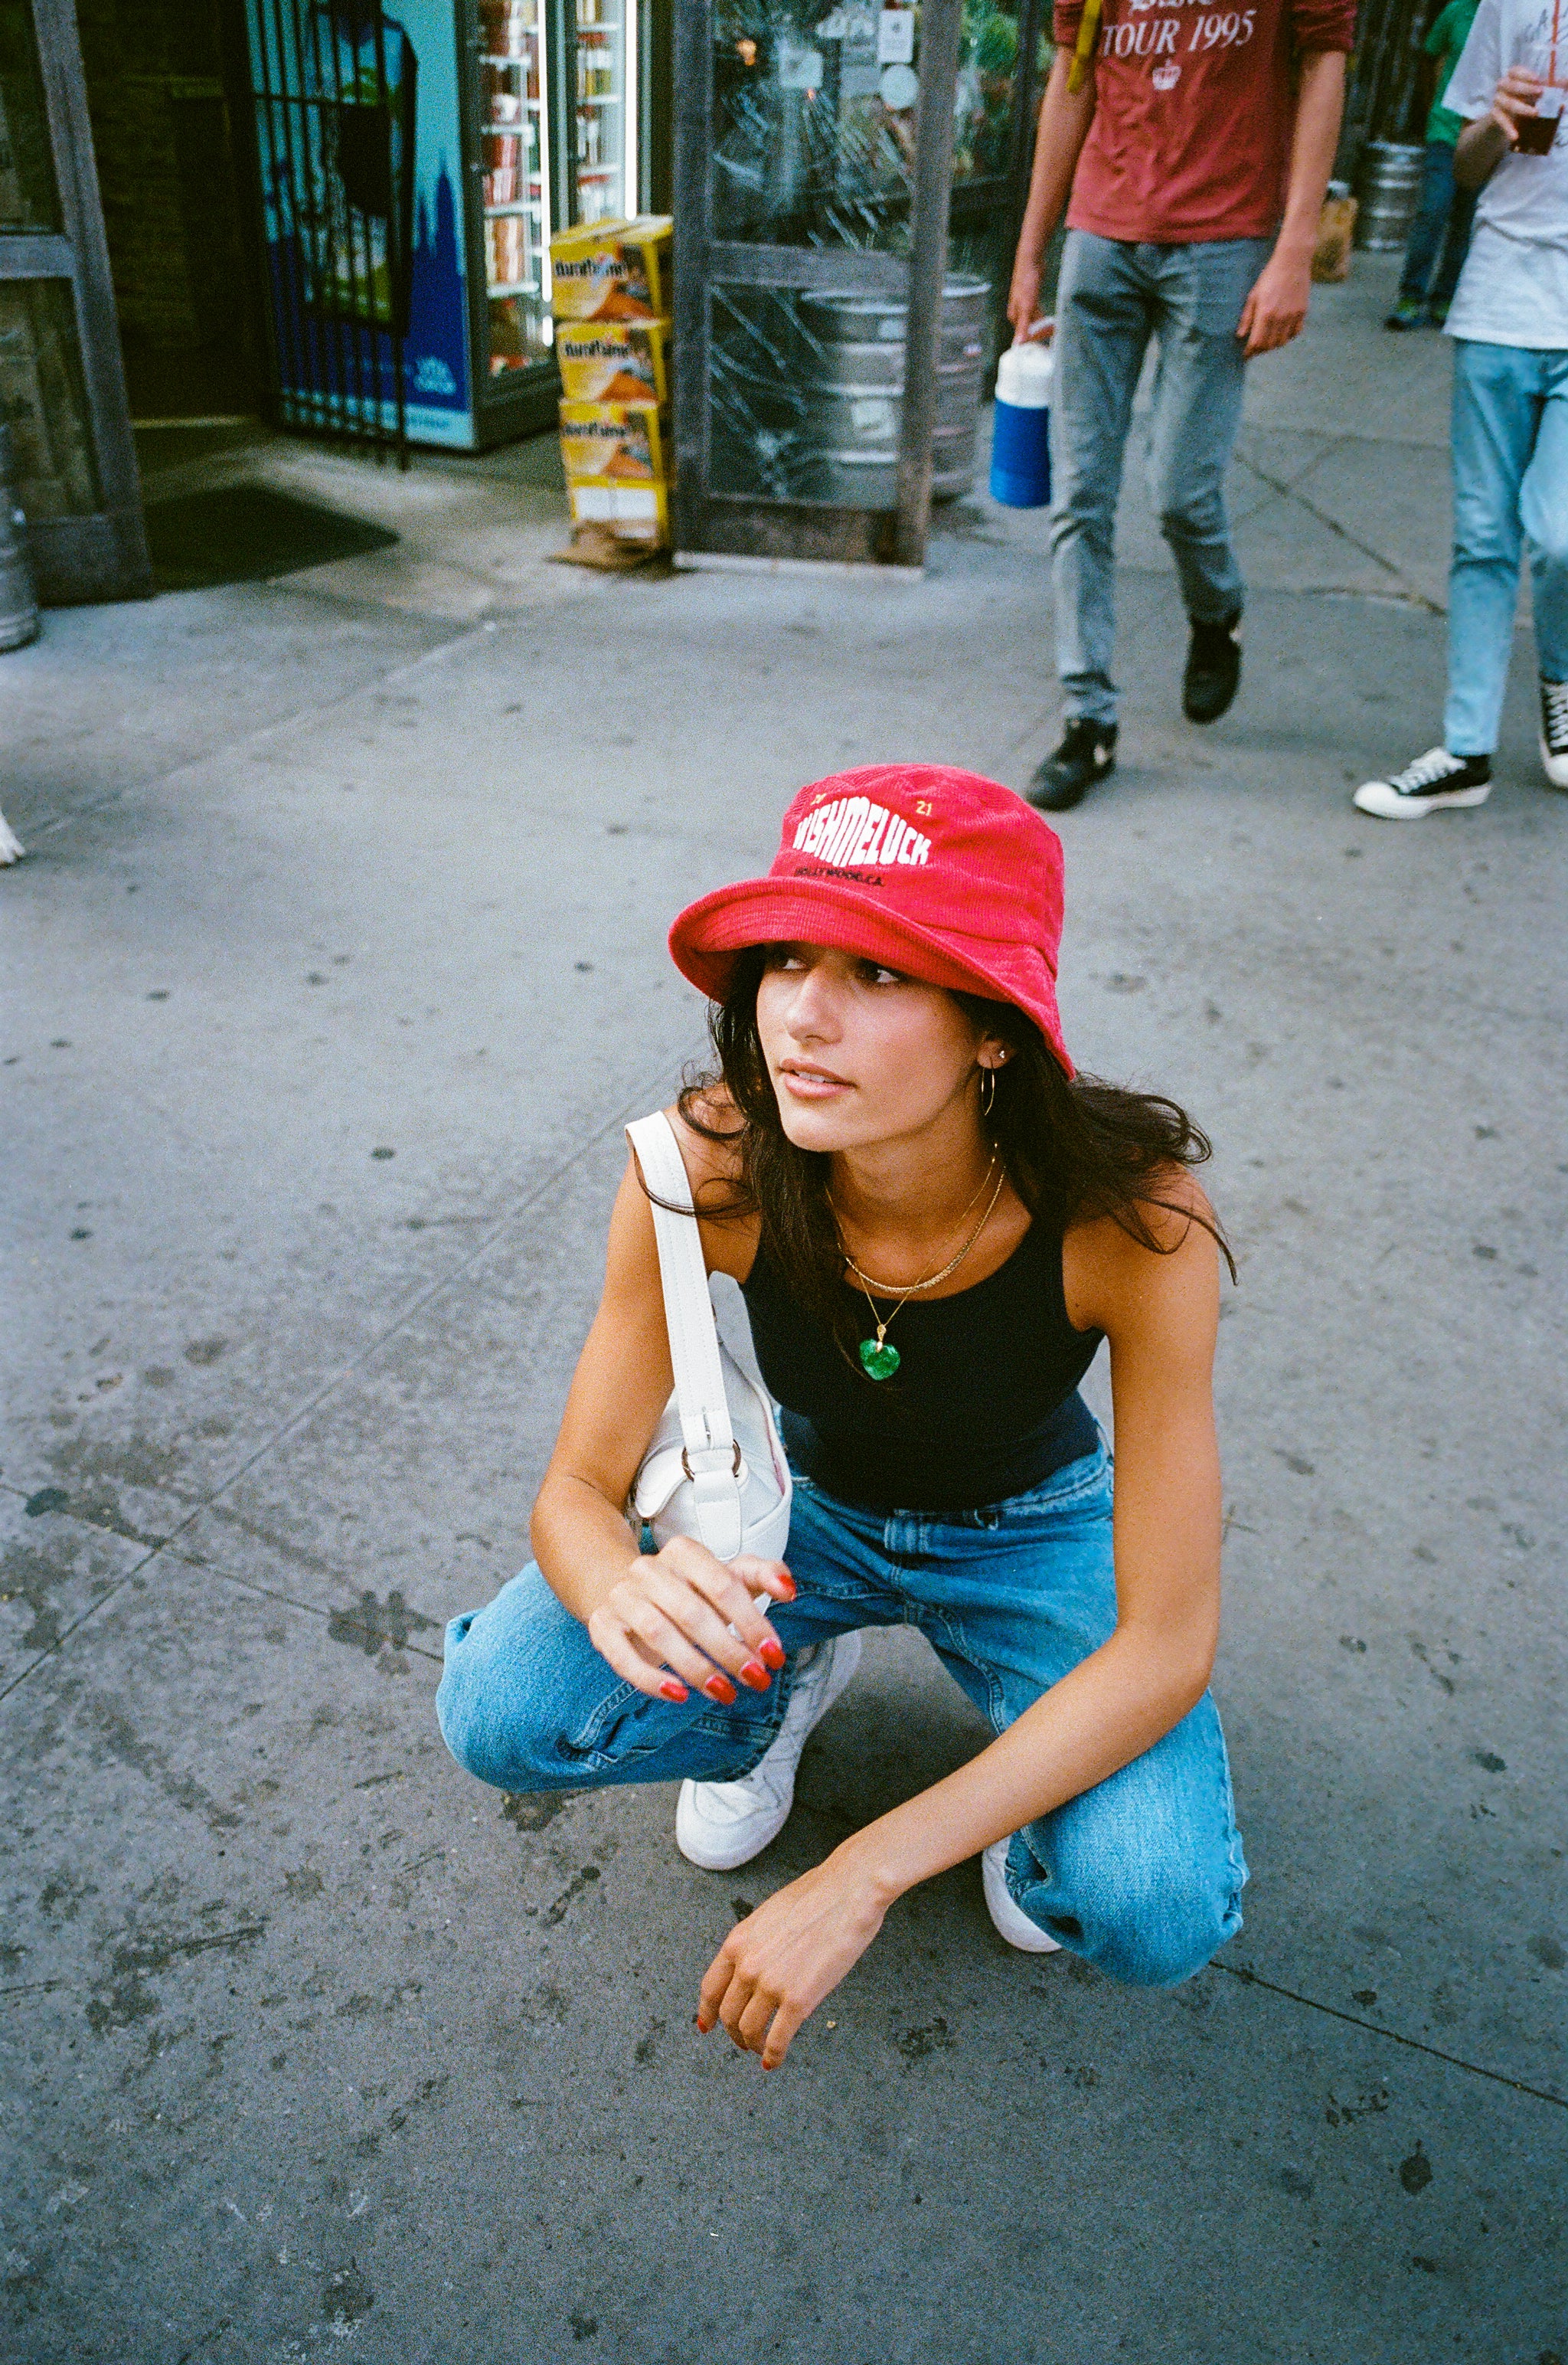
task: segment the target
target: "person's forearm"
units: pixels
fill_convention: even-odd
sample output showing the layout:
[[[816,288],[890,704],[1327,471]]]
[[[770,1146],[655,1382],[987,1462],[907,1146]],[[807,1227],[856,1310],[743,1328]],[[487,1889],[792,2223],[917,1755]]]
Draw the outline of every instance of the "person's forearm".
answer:
[[[1303,58],[1284,213],[1274,252],[1311,257],[1319,234],[1323,205],[1339,139],[1345,95],[1346,59],[1341,51],[1313,51]]]
[[[1029,193],[1019,239],[1019,254],[1040,263],[1067,204],[1080,154],[1093,119],[1095,91],[1092,71],[1076,94],[1067,87],[1071,61],[1068,53],[1059,50],[1053,62],[1039,112]]]
[[[1509,140],[1490,114],[1467,124],[1456,142],[1453,166],[1455,181],[1468,189],[1480,189],[1509,150]]]
[[[638,1544],[625,1518],[614,1508],[597,1486],[561,1471],[551,1471],[542,1487],[531,1519],[531,1542],[542,1573],[563,1606],[586,1625],[597,1607],[626,1574],[638,1556]]]
[[[1168,1631],[1126,1625],[1042,1696],[999,1738],[968,1765],[851,1837],[834,1853],[886,1905],[915,1885],[969,1857],[1119,1771],[1170,1731],[1201,1698],[1211,1674],[1213,1631],[1176,1634]]]

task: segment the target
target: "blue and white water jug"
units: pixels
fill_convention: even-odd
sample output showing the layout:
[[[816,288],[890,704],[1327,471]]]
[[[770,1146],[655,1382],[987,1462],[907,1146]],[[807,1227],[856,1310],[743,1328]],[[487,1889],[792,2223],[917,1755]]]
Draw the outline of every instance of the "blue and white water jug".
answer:
[[[1001,354],[997,375],[990,490],[993,500],[1020,509],[1047,505],[1051,497],[1048,420],[1055,362],[1048,347],[1038,340],[1014,345]]]

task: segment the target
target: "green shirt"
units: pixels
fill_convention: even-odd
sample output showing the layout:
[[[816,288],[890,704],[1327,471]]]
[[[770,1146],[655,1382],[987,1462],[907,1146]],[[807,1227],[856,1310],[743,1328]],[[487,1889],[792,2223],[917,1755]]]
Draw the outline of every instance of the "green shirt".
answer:
[[[1464,118],[1442,106],[1441,101],[1469,36],[1480,0],[1448,0],[1427,35],[1424,47],[1427,53],[1440,61],[1436,96],[1426,125],[1425,138],[1428,142],[1455,144],[1464,125]]]

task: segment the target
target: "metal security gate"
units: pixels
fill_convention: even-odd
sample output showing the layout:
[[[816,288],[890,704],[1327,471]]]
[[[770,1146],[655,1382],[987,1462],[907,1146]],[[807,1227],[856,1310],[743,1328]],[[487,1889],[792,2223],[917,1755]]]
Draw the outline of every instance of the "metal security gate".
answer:
[[[262,193],[265,270],[278,415],[283,423],[397,454],[399,467],[408,467],[404,347],[409,330],[412,264],[417,60],[407,33],[375,0],[247,0],[247,19]]]

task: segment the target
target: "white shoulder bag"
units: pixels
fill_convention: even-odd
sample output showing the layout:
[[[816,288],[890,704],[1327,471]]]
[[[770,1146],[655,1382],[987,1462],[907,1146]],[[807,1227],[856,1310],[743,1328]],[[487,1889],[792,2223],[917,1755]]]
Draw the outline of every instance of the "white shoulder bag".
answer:
[[[783,1557],[790,1526],[791,1483],[769,1396],[756,1365],[742,1306],[728,1345],[721,1339],[686,1168],[672,1128],[661,1111],[625,1127],[651,1195],[675,1387],[633,1482],[630,1506],[661,1546],[678,1534],[694,1536],[724,1563],[745,1552],[773,1560]]]

